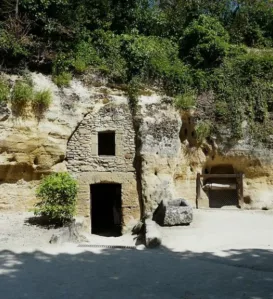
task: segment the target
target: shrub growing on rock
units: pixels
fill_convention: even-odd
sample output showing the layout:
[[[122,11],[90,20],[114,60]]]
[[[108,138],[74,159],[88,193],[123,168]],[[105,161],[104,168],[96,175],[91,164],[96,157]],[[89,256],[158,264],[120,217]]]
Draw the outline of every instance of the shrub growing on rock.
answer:
[[[41,201],[37,203],[34,212],[35,215],[47,217],[49,221],[54,223],[61,224],[71,221],[75,213],[76,207],[77,185],[76,181],[67,173],[55,173],[44,178],[41,183],[37,191],[37,196]]]
[[[24,81],[16,81],[13,91],[12,97],[11,99],[13,104],[24,104],[33,99],[33,89],[31,85],[28,82]]]
[[[179,95],[175,97],[175,106],[177,109],[186,110],[187,110],[195,106],[196,102],[196,98],[197,96],[195,92],[191,90],[192,91],[187,91],[186,93]]]
[[[14,86],[11,98],[11,101],[13,112],[16,116],[25,116],[26,111],[26,107],[27,107],[29,102],[33,100],[33,88],[30,84],[30,83],[24,80],[19,80],[17,81],[16,81]]]
[[[49,107],[52,101],[52,95],[51,91],[47,89],[48,90],[44,90],[36,92],[33,99],[32,105],[34,112],[37,116],[42,116],[44,113]]]
[[[63,72],[57,75],[53,76],[53,82],[59,87],[68,87],[70,83],[70,82],[72,79],[72,74],[68,72]]]

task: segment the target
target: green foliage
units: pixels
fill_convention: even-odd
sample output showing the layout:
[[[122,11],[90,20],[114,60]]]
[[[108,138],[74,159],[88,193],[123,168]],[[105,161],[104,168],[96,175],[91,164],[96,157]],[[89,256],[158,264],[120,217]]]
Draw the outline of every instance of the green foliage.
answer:
[[[178,59],[178,46],[169,40],[156,37],[149,37],[137,35],[122,35],[122,45],[121,49],[123,57],[126,59],[127,65],[127,79],[137,76],[143,80],[141,81],[152,85],[155,83],[168,94],[172,95],[185,90],[186,86],[189,85],[191,80],[188,68]]]
[[[224,122],[228,119],[229,115],[229,108],[227,102],[223,101],[216,101],[215,106],[215,112],[216,120]]]
[[[11,98],[11,100],[13,112],[16,116],[24,116],[25,114],[26,108],[28,103],[30,103],[33,99],[34,94],[33,92],[33,88],[28,81],[24,80],[17,80],[15,83],[12,93]]]
[[[83,73],[87,70],[88,66],[87,67],[86,63],[83,59],[79,59],[79,58],[75,60],[73,64],[76,72],[79,73]]]
[[[196,102],[197,95],[196,94],[194,91],[189,91],[185,93],[177,96],[175,99],[175,107],[178,109],[187,110],[192,108],[195,106]]]
[[[41,200],[35,205],[34,215],[45,216],[51,221],[57,223],[64,223],[68,221],[71,221],[75,213],[76,207],[77,185],[76,181],[67,173],[55,173],[44,178],[41,183],[37,191],[37,197]]]
[[[10,92],[9,93],[9,88],[8,83],[5,81],[6,80],[0,77],[0,103],[3,102],[4,102],[8,101]]]
[[[1,25],[0,28],[0,53],[4,56],[10,57],[8,56],[16,57],[20,56],[23,57],[27,56],[29,54],[28,47],[29,42],[23,39],[19,39],[13,34],[5,29],[1,29]]]
[[[43,115],[44,113],[49,107],[52,102],[52,95],[51,91],[47,89],[48,90],[44,90],[36,92],[35,93],[32,102],[32,106],[35,113],[38,117],[44,116]]]
[[[224,57],[227,55],[229,48],[229,37],[227,32],[218,20],[214,18],[205,15],[201,15],[197,20],[195,20],[185,29],[184,34],[180,42],[180,57],[191,64],[196,67],[202,67],[206,68],[215,67],[219,66],[223,61]]]
[[[265,124],[268,120],[268,110],[270,106],[270,102],[273,97],[273,89],[272,85],[273,73],[273,55],[266,51],[252,51],[249,53],[225,60],[221,68],[217,69],[211,77],[213,82],[212,86],[216,95],[215,112],[216,120],[226,124],[230,127],[233,138],[237,139],[242,137],[242,121],[246,120],[250,126],[253,139],[255,140],[257,136],[256,131],[258,124]],[[264,143],[265,138],[262,139]]]
[[[212,127],[212,125],[210,121],[200,121],[196,126],[195,130],[196,134],[196,138],[198,143],[201,143],[207,138],[211,135]]]
[[[96,51],[97,55],[95,61],[96,69],[109,78],[110,81],[120,83],[124,83],[126,80],[126,63],[125,59],[121,56],[121,38],[117,35],[110,31],[96,30],[92,35],[92,42],[93,46]]]
[[[269,114],[273,109],[272,99],[273,61],[272,57],[273,33],[273,0],[266,1],[254,0],[223,1],[207,0],[160,0],[104,0],[86,1],[64,0],[19,0],[18,13],[14,12],[14,1],[0,1],[0,49],[1,65],[5,69],[13,68],[20,69],[30,66],[32,70],[51,72],[54,82],[59,86],[68,86],[73,75],[91,72],[106,79],[111,84],[127,84],[131,108],[137,108],[137,100],[140,87],[155,88],[172,97],[177,97],[176,101],[184,110],[192,104],[188,90],[196,90],[197,95],[206,92],[214,93],[215,101],[211,103],[216,122],[224,123],[228,132],[232,132],[232,138],[240,138],[243,132],[241,124],[245,119],[251,127],[251,134],[264,142],[265,138],[258,137],[256,127],[269,126],[270,120]],[[23,107],[33,96],[30,83],[25,82],[15,87],[11,97],[12,105]],[[1,97],[7,99],[6,92],[1,92]],[[0,85],[0,91],[6,88]],[[218,126],[212,126],[216,132]],[[262,130],[267,134],[270,130]]]
[[[72,74],[68,72],[60,72],[62,73],[53,76],[53,81],[57,86],[61,87],[65,87],[69,86],[70,82],[72,79]]]
[[[19,80],[20,81],[16,81],[14,86],[11,99],[13,104],[21,104],[23,105],[27,103],[28,102],[32,101],[33,97],[33,89],[31,85],[28,82]]]
[[[129,82],[128,86],[127,91],[129,103],[130,109],[133,116],[136,114],[138,106],[138,100],[140,93],[140,79],[136,77],[135,77]]]
[[[88,38],[88,41],[80,41],[76,46],[74,50],[74,60],[72,63],[72,65],[77,73],[84,73],[88,68],[88,66],[92,66],[95,67],[101,64],[102,62],[96,50],[92,44],[90,38]]]

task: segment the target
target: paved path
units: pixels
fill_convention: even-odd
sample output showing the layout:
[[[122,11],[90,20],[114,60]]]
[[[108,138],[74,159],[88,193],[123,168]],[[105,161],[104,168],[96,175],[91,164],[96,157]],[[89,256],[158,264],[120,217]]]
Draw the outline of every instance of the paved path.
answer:
[[[94,299],[140,299],[144,298],[171,299],[273,299],[273,214],[238,211],[195,211],[195,217],[193,225],[186,227],[163,228],[164,244],[160,249],[152,250],[100,249],[79,248],[75,245],[66,245],[61,247],[47,246],[42,242],[40,248],[36,242],[35,248],[24,241],[25,247],[20,246],[21,237],[17,245],[10,242],[7,250],[3,241],[0,245],[0,298],[7,299],[35,298],[40,299]],[[11,233],[8,238],[13,238]]]

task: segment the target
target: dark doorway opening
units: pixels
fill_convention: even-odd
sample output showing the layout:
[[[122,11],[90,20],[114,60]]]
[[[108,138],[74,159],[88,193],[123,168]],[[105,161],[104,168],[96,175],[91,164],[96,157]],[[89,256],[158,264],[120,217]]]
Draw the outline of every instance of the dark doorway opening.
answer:
[[[91,220],[92,234],[96,234],[106,236],[120,236],[122,231],[122,225],[121,192],[121,184],[107,184],[103,183],[101,184],[95,184],[91,185]]]
[[[99,132],[98,135],[98,155],[101,156],[115,156],[115,132],[111,131],[108,131],[104,132]]]
[[[237,188],[234,190],[208,190],[209,206],[211,208],[220,208],[224,207],[231,206],[239,207],[239,203],[238,192]],[[212,167],[211,168],[209,173],[212,174],[234,174],[235,172],[232,165],[216,165]],[[211,183],[233,185],[237,185],[237,183],[236,178],[230,178],[226,177],[228,178],[213,178],[205,180],[204,184]]]

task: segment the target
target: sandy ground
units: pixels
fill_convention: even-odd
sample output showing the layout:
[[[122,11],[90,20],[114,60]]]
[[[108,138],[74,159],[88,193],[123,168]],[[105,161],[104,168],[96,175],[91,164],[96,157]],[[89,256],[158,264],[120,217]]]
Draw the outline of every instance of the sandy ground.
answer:
[[[60,246],[48,244],[52,231],[33,226],[29,226],[24,223],[27,214],[8,214],[0,215],[0,299],[20,299],[26,298],[49,299],[58,298],[65,299],[129,298],[136,299],[140,298],[213,299],[225,298],[234,299],[273,299],[273,212],[264,212],[213,210],[199,210],[194,212],[194,222],[189,226],[183,227],[161,228],[163,239],[163,246],[158,249],[148,250],[80,247],[76,244],[67,244]],[[126,235],[121,238],[109,238],[94,236],[89,237],[89,244],[114,245],[125,245],[129,246],[134,244],[133,236]]]

